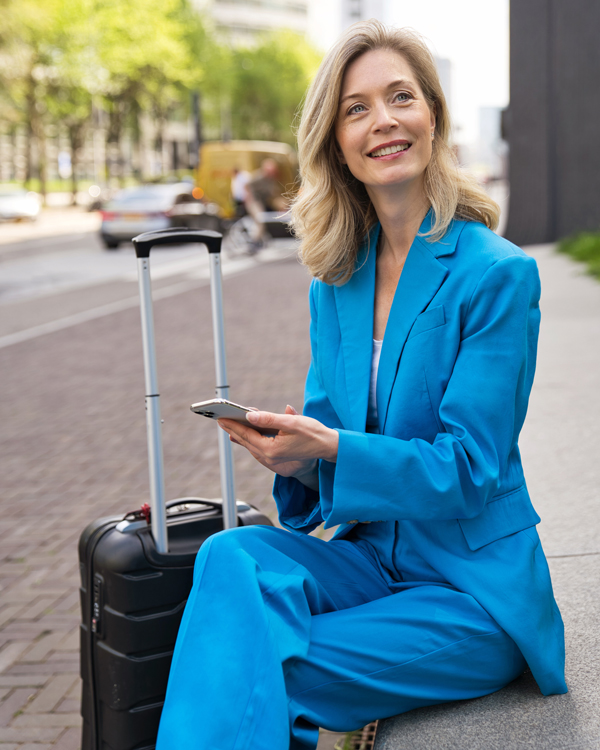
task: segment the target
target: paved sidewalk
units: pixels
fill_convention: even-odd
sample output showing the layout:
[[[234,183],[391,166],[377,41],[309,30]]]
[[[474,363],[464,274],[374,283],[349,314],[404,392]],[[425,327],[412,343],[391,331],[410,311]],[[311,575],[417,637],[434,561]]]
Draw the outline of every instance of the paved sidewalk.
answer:
[[[565,621],[568,695],[543,697],[529,673],[523,676],[504,690],[481,699],[416,710],[381,724],[374,750],[545,750],[599,750],[600,742],[600,457],[600,284],[584,274],[584,268],[554,253],[549,245],[526,248],[538,261],[542,282],[542,323],[537,372],[521,444],[525,473],[534,504],[543,521],[538,528],[549,561],[556,597]]]
[[[48,238],[67,234],[80,234],[99,231],[101,220],[99,212],[89,212],[81,207],[60,207],[44,208],[35,222],[0,222],[0,256],[6,253],[5,247],[16,242],[26,242],[38,238]]]

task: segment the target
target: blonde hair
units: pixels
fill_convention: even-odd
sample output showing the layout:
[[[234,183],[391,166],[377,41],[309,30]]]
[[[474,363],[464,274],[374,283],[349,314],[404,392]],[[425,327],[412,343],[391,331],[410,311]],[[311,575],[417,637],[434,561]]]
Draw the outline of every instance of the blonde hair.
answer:
[[[352,25],[325,57],[307,94],[297,134],[299,154],[301,188],[292,206],[292,222],[296,235],[301,239],[300,256],[312,275],[327,283],[344,284],[355,270],[360,243],[377,220],[376,213],[363,184],[355,178],[341,161],[334,131],[343,77],[348,65],[367,51],[381,49],[393,50],[405,58],[415,75],[436,122],[431,160],[425,170],[424,183],[426,196],[433,210],[434,218],[431,229],[426,235],[432,243],[444,236],[453,217],[482,222],[493,230],[498,226],[499,207],[479,186],[474,179],[459,168],[449,144],[451,126],[448,109],[434,60],[423,39],[414,30],[389,28],[374,19]]]

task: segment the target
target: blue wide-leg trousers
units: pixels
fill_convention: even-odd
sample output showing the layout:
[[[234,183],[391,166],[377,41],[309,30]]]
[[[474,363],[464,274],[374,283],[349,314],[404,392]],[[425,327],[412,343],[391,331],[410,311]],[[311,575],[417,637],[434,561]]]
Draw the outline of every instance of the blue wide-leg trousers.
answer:
[[[499,689],[517,677],[527,665],[514,642],[472,597],[444,584],[416,582],[399,590],[363,548],[348,540],[325,541],[271,527],[254,526],[217,533],[204,544],[197,557],[193,586],[178,633],[156,750],[315,750],[319,726],[334,731],[352,731],[374,720],[431,704],[486,695]]]

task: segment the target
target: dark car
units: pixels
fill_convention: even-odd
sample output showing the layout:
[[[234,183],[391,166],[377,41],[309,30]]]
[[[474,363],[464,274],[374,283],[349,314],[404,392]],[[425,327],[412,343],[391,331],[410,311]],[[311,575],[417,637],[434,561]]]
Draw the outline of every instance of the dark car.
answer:
[[[215,203],[203,201],[194,199],[193,194],[189,196],[182,196],[182,199],[170,210],[169,214],[171,222],[171,226],[178,227],[185,227],[199,229],[207,229],[217,231],[223,231],[224,227],[223,216],[223,210]]]
[[[168,184],[151,184],[123,189],[105,204],[101,212],[102,220],[100,232],[103,243],[107,249],[116,249],[123,241],[129,241],[136,235],[144,232],[168,228],[171,224],[170,211],[181,202],[194,200],[192,195],[193,185],[186,182]]]
[[[193,184],[186,182],[164,184],[150,184],[121,190],[103,206],[100,234],[105,247],[109,249],[116,249],[121,242],[128,241],[139,233],[167,228],[171,226],[221,230],[221,210],[216,204],[204,202],[195,198]]]

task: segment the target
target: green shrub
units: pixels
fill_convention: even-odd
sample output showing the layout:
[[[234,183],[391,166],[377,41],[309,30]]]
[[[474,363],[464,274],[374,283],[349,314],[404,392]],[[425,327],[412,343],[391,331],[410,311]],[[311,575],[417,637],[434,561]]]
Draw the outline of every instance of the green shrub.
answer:
[[[573,259],[587,264],[587,272],[600,280],[600,232],[582,232],[575,235],[560,240],[558,244],[558,251],[570,255]]]

